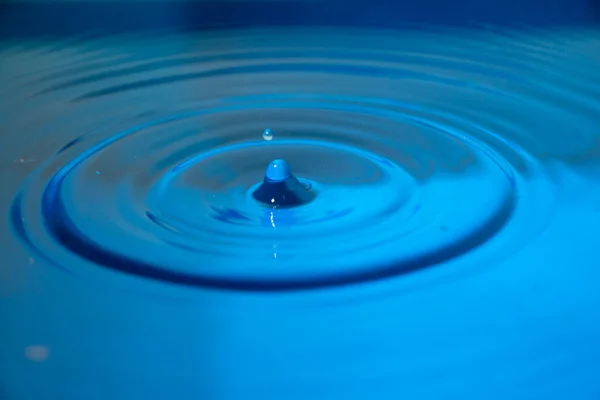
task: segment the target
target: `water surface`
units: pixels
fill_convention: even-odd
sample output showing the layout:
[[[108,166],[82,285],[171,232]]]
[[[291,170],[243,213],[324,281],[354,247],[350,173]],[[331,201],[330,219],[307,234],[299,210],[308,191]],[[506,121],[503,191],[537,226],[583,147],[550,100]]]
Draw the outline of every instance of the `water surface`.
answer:
[[[418,28],[398,31],[271,29],[198,34],[122,35],[78,41],[7,41],[2,44],[0,116],[1,216],[0,244],[4,258],[0,283],[2,311],[10,329],[0,348],[0,374],[8,398],[160,398],[563,398],[594,399],[599,395],[600,353],[594,343],[600,331],[596,241],[600,207],[600,32],[590,28],[547,30],[449,29]],[[286,209],[257,203],[251,194],[262,181],[268,162],[283,157],[317,195],[308,205]],[[271,129],[272,140],[263,139],[264,129]]]

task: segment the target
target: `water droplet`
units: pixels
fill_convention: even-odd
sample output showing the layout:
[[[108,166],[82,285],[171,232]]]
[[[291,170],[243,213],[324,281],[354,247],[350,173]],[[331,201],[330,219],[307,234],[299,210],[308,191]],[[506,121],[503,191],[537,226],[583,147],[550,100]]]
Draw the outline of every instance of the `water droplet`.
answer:
[[[271,162],[268,167],[266,171],[266,177],[270,180],[276,182],[280,182],[285,180],[291,177],[291,173],[289,165],[286,161],[281,159],[278,159]]]
[[[263,139],[269,141],[273,139],[273,134],[271,130],[269,129],[265,129],[263,133]]]

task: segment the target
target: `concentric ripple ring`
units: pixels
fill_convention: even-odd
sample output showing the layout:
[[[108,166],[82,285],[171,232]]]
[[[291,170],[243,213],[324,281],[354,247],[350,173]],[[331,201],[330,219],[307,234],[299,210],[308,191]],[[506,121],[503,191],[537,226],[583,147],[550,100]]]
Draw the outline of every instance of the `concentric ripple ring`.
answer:
[[[104,270],[181,285],[255,291],[309,289],[405,277],[417,271],[456,270],[478,252],[493,257],[508,255],[530,240],[552,216],[555,185],[540,158],[569,157],[531,144],[529,127],[519,125],[520,114],[509,122],[493,114],[509,103],[543,107],[535,96],[510,90],[494,82],[517,77],[517,69],[505,73],[457,58],[440,60],[412,53],[374,51],[358,60],[364,49],[339,49],[320,61],[313,58],[327,54],[313,49],[304,57],[299,49],[203,57],[195,57],[80,77],[37,91],[36,97],[71,92],[72,106],[85,111],[140,92],[146,100],[184,85],[199,85],[205,89],[179,105],[134,117],[134,123],[120,117],[115,124],[96,124],[90,133],[76,135],[33,172],[12,204],[12,224],[24,244],[55,265],[75,274]],[[264,177],[266,167],[275,159],[284,159],[315,198],[302,206],[285,209],[255,201],[252,195]],[[159,74],[131,80],[131,75],[153,73],[155,67]],[[261,137],[266,128],[272,133],[267,141]],[[440,63],[429,68],[427,59]],[[199,70],[187,73],[188,64]],[[475,108],[483,100],[487,109]]]
[[[171,132],[169,124],[188,124],[191,119],[201,127],[209,117],[221,121],[253,112],[270,112],[259,99],[228,99],[233,105],[167,117],[110,136],[92,145],[86,140],[63,149],[39,176],[52,178],[32,185],[43,188],[40,213],[47,233],[66,250],[97,265],[172,283],[250,290],[279,290],[344,284],[406,273],[434,265],[470,250],[489,239],[509,221],[518,203],[515,196],[518,186],[513,170],[498,150],[459,131],[413,114],[407,109],[377,108],[377,102],[365,98],[354,104],[340,104],[340,99],[311,99],[295,96],[280,99],[276,112],[288,110],[290,121],[307,120],[303,114],[318,115],[335,122],[338,113],[376,120],[369,126],[391,129],[359,146],[354,144],[362,133],[340,125],[338,139],[329,141],[315,139],[324,136],[319,125],[295,131],[293,126],[273,142],[261,141],[254,130],[239,133],[233,126],[231,136],[201,132],[179,137],[183,144],[158,145]],[[314,182],[318,202],[303,210],[264,209],[253,203],[247,195],[261,178],[260,170],[274,154],[285,154],[303,177]],[[127,177],[127,167],[122,165],[123,177],[116,168],[110,151],[121,152],[120,142],[144,143],[147,168],[139,169],[136,176]],[[429,134],[430,146],[454,146],[451,158],[426,159],[428,148],[415,147],[412,135]],[[23,217],[22,198],[37,198],[24,192],[15,205],[14,212]],[[319,166],[301,161],[317,154],[326,165]],[[364,235],[359,244],[349,239],[356,234]],[[411,148],[409,153],[402,150],[402,137]],[[226,178],[215,175],[230,168]],[[146,132],[163,127],[165,133]],[[380,144],[394,145],[384,151]],[[436,198],[446,198],[443,206]],[[102,204],[95,201],[101,195]]]

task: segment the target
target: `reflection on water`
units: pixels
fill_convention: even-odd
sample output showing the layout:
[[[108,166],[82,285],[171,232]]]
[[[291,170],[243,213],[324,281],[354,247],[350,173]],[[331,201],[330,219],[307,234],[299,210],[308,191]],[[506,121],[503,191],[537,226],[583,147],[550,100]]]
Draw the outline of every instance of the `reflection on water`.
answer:
[[[243,398],[496,398],[523,393],[523,398],[592,398],[600,392],[596,379],[600,356],[592,342],[599,332],[596,251],[600,197],[600,32],[594,29],[532,30],[445,30],[426,28],[400,31],[272,29],[188,35],[110,36],[79,42],[6,41],[2,45],[0,116],[1,210],[0,246],[4,257],[0,293],[12,334],[2,344],[0,376],[16,399],[52,392],[60,399],[152,397],[167,388],[170,397]],[[266,207],[252,197],[272,160],[285,159],[297,177],[311,185],[315,199],[298,208]],[[34,375],[38,386],[27,385]]]

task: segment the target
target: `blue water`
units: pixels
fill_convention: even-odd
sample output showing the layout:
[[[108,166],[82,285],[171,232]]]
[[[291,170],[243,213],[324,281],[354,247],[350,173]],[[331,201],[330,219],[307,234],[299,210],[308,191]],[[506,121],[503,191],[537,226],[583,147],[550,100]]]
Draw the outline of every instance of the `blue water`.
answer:
[[[271,28],[200,33],[122,34],[77,40],[7,38],[0,48],[0,164],[0,253],[0,311],[4,322],[0,345],[0,397],[8,399],[355,399],[599,399],[600,274],[597,248],[600,218],[600,30],[592,27],[536,28],[416,28],[399,30]],[[293,207],[263,204],[254,197],[271,161],[283,158],[314,199]]]

